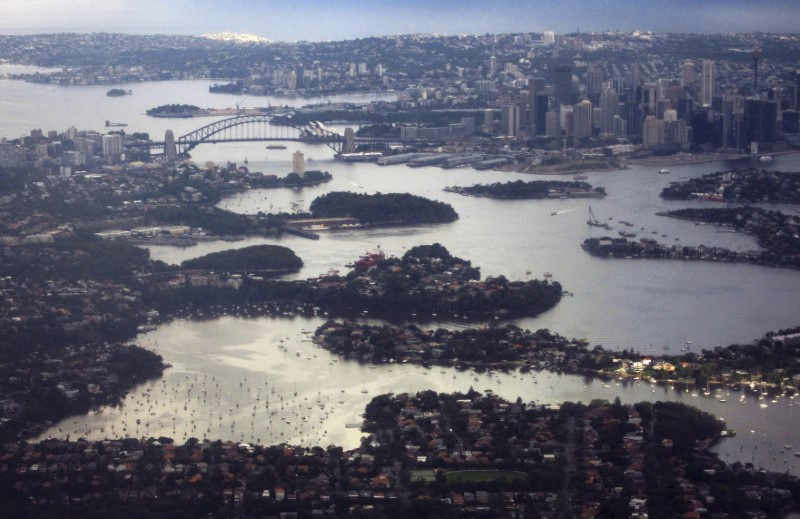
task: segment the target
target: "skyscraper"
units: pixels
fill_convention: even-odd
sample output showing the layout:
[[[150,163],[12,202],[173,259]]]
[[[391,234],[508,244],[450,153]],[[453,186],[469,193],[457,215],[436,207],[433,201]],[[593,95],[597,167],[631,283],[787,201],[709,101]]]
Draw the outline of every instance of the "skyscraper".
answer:
[[[494,128],[494,112],[490,109],[484,109],[484,117],[483,128],[485,133],[492,133]]]
[[[305,167],[304,156],[305,155],[299,150],[293,153],[293,172],[302,177],[304,176]]]
[[[536,135],[543,135],[546,133],[547,125],[547,116],[549,105],[549,97],[545,92],[541,92],[536,95],[535,122],[535,131]]]
[[[704,60],[702,64],[701,101],[702,106],[709,106],[712,104],[715,91],[715,65],[713,60]]]
[[[695,83],[696,79],[695,68],[694,62],[687,60],[682,66],[681,70],[682,74],[682,86],[687,87],[693,87]]]
[[[646,147],[656,146],[663,142],[664,125],[662,121],[657,120],[654,115],[648,115],[645,119],[643,126],[642,144]]]
[[[555,90],[554,95],[556,103],[563,105],[572,105],[572,71],[571,67],[563,65],[555,67]]]
[[[527,109],[528,121],[527,125],[533,134],[536,130],[537,112],[537,102],[536,104],[537,97],[540,92],[544,92],[545,88],[545,82],[543,78],[528,78],[528,104]]]
[[[600,99],[601,117],[600,124],[601,132],[605,134],[611,134],[614,130],[614,118],[619,112],[619,96],[614,88],[609,86],[602,89]]]
[[[597,101],[597,95],[600,94],[603,85],[604,73],[602,67],[595,65],[590,65],[587,69],[587,91],[591,100]]]
[[[746,144],[751,142],[766,143],[776,142],[777,138],[777,104],[772,101],[751,98],[744,101],[744,116],[746,131]]]
[[[504,135],[515,137],[520,134],[521,124],[521,109],[517,106],[510,105],[501,107],[501,133]]]
[[[656,115],[657,105],[657,85],[653,83],[645,83],[641,89],[641,98],[642,110],[648,115]]]
[[[574,123],[574,135],[576,139],[584,139],[592,136],[592,115],[593,113],[592,104],[588,99],[584,99],[574,107],[573,113]]]

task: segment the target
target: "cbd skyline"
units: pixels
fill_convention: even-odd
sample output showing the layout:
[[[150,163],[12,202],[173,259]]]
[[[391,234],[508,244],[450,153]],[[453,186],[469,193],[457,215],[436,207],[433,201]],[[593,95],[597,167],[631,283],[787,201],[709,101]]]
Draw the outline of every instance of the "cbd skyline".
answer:
[[[23,3],[12,0],[0,0],[0,34],[16,34],[66,32],[118,32],[138,34],[199,34],[228,31],[255,34],[277,41],[314,41],[348,39],[410,33],[485,33],[554,31],[559,32],[620,30],[709,33],[730,32],[796,32],[800,22],[800,9],[793,0],[711,0],[700,2],[681,0],[666,2],[651,0],[594,1],[580,0],[529,2],[522,0],[505,0],[489,3],[472,0],[458,1],[448,0],[434,3],[411,0],[406,2],[347,0],[334,3],[305,0],[290,2],[271,0],[177,0],[168,3],[157,0],[144,0],[134,3],[117,0],[77,0],[68,3],[58,0],[32,0]]]

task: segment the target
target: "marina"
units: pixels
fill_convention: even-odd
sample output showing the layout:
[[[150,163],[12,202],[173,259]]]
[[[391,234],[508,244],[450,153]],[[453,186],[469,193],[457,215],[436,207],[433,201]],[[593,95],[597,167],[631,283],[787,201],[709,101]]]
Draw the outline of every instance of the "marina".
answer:
[[[244,318],[221,316],[205,321],[179,320],[139,336],[141,344],[160,353],[172,366],[161,379],[135,387],[118,407],[106,406],[85,416],[68,418],[56,424],[41,436],[97,439],[125,435],[141,438],[167,436],[181,443],[190,438],[226,439],[266,444],[283,443],[313,445],[339,444],[347,448],[355,447],[363,434],[358,428],[364,408],[375,394],[428,390],[466,392],[470,387],[482,392],[492,392],[506,399],[517,399],[555,406],[567,401],[587,403],[598,397],[611,401],[618,395],[623,402],[670,400],[683,402],[725,418],[728,430],[753,430],[750,434],[731,434],[715,448],[725,461],[750,461],[771,470],[800,472],[800,458],[780,455],[780,445],[793,445],[800,408],[794,395],[774,395],[769,401],[761,400],[761,391],[720,388],[700,394],[678,386],[657,385],[641,380],[601,380],[534,370],[528,372],[459,370],[453,367],[428,368],[407,364],[368,365],[342,359],[316,346],[308,337],[325,318],[277,317]]]

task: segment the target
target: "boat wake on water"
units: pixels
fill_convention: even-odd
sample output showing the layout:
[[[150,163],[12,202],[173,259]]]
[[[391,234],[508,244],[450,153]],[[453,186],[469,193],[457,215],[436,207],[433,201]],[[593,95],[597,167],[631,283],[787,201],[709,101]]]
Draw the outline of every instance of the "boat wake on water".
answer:
[[[579,208],[569,208],[571,209],[567,209],[559,211],[555,211],[551,214],[554,215],[558,215],[565,214],[576,210]]]

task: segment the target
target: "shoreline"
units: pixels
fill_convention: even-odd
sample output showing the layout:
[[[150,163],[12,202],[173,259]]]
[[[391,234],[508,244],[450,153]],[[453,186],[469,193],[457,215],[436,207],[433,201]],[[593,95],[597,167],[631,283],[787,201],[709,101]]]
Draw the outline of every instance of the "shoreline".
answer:
[[[703,154],[693,154],[689,156],[683,156],[677,157],[673,155],[669,156],[659,157],[632,158],[627,161],[627,164],[647,166],[672,166],[732,160],[751,160],[759,157],[754,155],[742,154],[737,155],[722,153],[707,153]],[[800,153],[800,151],[794,150],[787,150],[787,151],[768,153],[772,156],[779,156]]]

